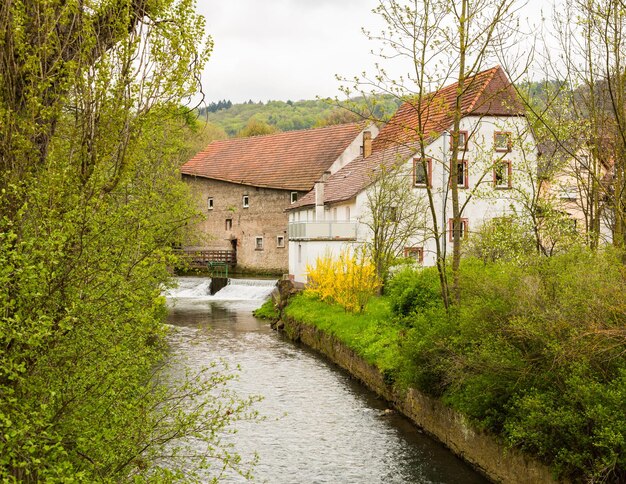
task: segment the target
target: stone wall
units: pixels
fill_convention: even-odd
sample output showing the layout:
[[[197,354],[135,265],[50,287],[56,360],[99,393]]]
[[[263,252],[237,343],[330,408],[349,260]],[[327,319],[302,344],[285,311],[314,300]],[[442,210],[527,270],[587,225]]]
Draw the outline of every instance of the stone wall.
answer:
[[[291,204],[291,191],[256,187],[216,180],[184,175],[183,180],[189,184],[196,200],[198,209],[206,218],[197,224],[196,231],[201,238],[187,245],[226,249],[232,249],[236,243],[238,268],[243,270],[264,271],[278,273],[288,273],[288,244],[287,231],[288,217],[284,210]],[[248,197],[248,207],[244,207],[243,200],[244,196]],[[208,198],[212,198],[212,209],[208,205]],[[261,248],[257,242],[257,238],[261,238]],[[301,197],[305,192],[298,192]],[[282,236],[282,248],[280,242]]]
[[[326,333],[312,326],[290,320],[285,320],[280,322],[286,335],[294,341],[300,341],[323,354],[391,403],[399,411],[408,417],[418,426],[444,444],[452,451],[495,482],[523,484],[554,483],[550,469],[546,466],[513,449],[509,449],[495,437],[473,428],[462,415],[446,406],[439,401],[412,389],[405,394],[394,391],[390,385],[386,384],[379,370],[366,362],[345,345]]]

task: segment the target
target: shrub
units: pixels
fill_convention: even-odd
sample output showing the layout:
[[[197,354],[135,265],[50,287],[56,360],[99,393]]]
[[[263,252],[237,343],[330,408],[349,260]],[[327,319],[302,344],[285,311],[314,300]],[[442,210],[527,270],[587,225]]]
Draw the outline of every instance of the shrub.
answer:
[[[435,268],[426,268],[420,269],[406,268],[395,274],[391,280],[386,285],[385,292],[389,298],[393,312],[397,315],[402,316],[406,316],[417,311],[423,311],[441,304],[441,295],[439,283],[438,274]]]
[[[374,266],[366,256],[363,248],[352,250],[348,248],[341,251],[338,258],[334,258],[331,253],[326,253],[324,257],[317,257],[315,267],[307,266],[307,270],[309,283],[307,287],[308,292],[316,294],[324,301],[337,303],[349,312],[362,312],[370,297],[378,291],[381,285]]]

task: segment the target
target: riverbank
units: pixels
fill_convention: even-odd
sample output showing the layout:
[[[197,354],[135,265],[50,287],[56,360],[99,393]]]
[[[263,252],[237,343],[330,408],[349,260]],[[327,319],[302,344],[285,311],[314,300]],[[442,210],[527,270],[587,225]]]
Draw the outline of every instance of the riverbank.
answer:
[[[399,411],[489,478],[497,482],[524,483],[555,482],[549,468],[516,450],[508,448],[501,440],[471,425],[465,417],[440,401],[412,388],[405,387],[396,379],[403,365],[399,345],[403,336],[402,329],[392,323],[389,301],[384,298],[373,299],[368,307],[368,311],[361,315],[348,314],[341,308],[327,304],[301,293],[284,309],[280,327],[290,340],[299,341],[323,354],[389,402]],[[272,318],[278,316],[267,305],[257,314]]]

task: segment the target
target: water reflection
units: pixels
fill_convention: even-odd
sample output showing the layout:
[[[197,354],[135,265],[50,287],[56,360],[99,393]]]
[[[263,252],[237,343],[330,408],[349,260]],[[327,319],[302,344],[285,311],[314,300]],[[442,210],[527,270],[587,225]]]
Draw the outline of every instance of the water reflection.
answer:
[[[266,398],[258,404],[258,411],[268,419],[262,422],[239,422],[236,447],[244,457],[259,453],[260,461],[254,472],[257,482],[282,483],[476,483],[487,482],[444,448],[419,432],[405,419],[396,415],[386,417],[380,415],[387,405],[343,372],[311,352],[283,339],[264,322],[256,320],[250,312],[260,301],[187,300],[177,300],[170,311],[169,323],[178,327],[172,338],[173,350],[188,355],[188,364],[201,366],[220,358],[241,367],[241,374],[234,387],[240,395],[261,394]],[[230,475],[229,482],[240,482],[242,478]]]

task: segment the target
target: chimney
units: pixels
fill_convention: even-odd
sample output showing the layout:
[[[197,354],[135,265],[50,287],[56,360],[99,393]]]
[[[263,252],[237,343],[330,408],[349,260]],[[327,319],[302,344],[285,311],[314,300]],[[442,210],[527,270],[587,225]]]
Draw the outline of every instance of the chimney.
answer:
[[[372,152],[372,140],[371,131],[364,131],[363,134],[363,157],[366,158],[370,156]]]
[[[329,176],[330,176],[330,171],[325,171],[320,179],[315,184],[315,221],[323,221],[325,217],[324,211],[325,191],[325,185]]]

